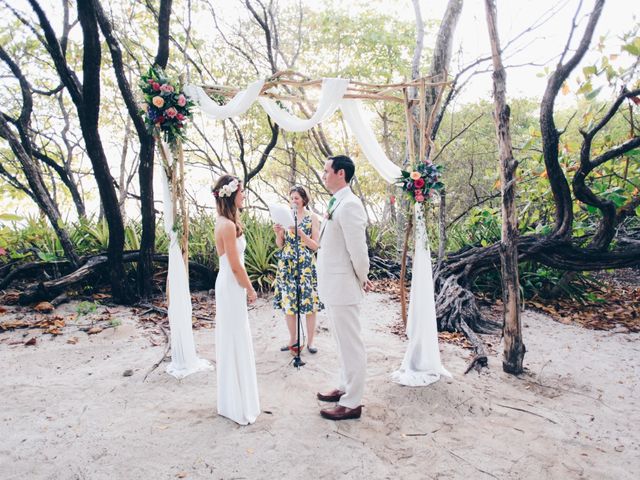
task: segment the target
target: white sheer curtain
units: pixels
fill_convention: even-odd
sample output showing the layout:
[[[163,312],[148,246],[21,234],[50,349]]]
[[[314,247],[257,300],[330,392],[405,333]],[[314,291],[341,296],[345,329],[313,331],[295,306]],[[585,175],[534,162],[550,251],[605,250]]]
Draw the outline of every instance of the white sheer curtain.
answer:
[[[251,107],[258,97],[264,84],[264,80],[257,80],[249,85],[246,89],[239,92],[225,105],[219,105],[208,96],[201,87],[194,85],[186,85],[184,90],[188,97],[196,103],[204,114],[211,118],[219,120],[242,115]]]
[[[401,169],[388,158],[380,144],[379,144],[371,127],[364,119],[361,109],[361,101],[353,99],[343,99],[340,106],[345,121],[354,135],[366,157],[379,174],[389,183],[393,183],[401,176]]]
[[[452,377],[441,363],[438,341],[437,323],[431,258],[424,216],[424,211],[421,205],[416,203],[414,208],[415,228],[415,248],[413,260],[412,281],[407,322],[407,335],[410,340],[400,368],[391,375],[394,382],[409,386],[424,386],[439,380],[441,375]]]
[[[322,84],[320,100],[316,111],[312,117],[308,119],[300,119],[292,115],[278,105],[274,100],[260,96],[258,100],[262,107],[277,124],[285,130],[295,132],[300,132],[308,130],[332,115],[339,106],[342,99],[347,89],[349,83],[348,79],[324,78]]]
[[[212,368],[211,364],[205,359],[199,358],[196,353],[192,329],[192,309],[188,276],[183,260],[177,233],[173,229],[173,221],[174,215],[169,184],[164,168],[160,168],[163,194],[164,229],[170,240],[169,255],[167,300],[168,304],[168,314],[170,329],[171,355],[172,360],[165,370],[176,378],[183,378],[192,373]],[[172,157],[167,145],[162,143],[160,148],[163,148],[168,159]]]
[[[343,99],[350,80],[331,78],[324,78],[322,84],[321,97],[316,111],[310,119],[301,119],[292,115],[282,108],[273,100],[258,96],[263,85],[256,81],[245,90],[237,94],[227,106],[221,107],[210,100],[202,90],[189,88],[189,96],[200,105],[204,112],[211,117],[220,119],[232,116],[231,112],[237,115],[245,112],[256,98],[263,108],[279,126],[288,131],[300,132],[308,130],[327,118],[340,108],[346,122],[368,160],[386,182],[393,183],[401,174],[401,169],[389,159],[375,137],[374,132],[363,116],[361,101],[354,99]],[[442,365],[439,353],[432,268],[422,207],[417,204],[415,208],[416,227],[415,232],[416,236],[407,330],[409,341],[400,369],[392,374],[392,380],[403,385],[414,386],[424,386],[438,380],[441,375],[451,376]],[[223,109],[235,102],[235,106],[227,110]]]

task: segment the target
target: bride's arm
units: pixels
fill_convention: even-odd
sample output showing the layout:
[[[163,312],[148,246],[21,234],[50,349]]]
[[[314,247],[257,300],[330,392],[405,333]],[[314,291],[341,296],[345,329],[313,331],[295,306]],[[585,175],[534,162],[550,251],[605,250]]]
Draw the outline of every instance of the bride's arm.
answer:
[[[231,222],[225,222],[225,224],[220,226],[222,230],[221,232],[224,245],[224,250],[231,269],[239,285],[247,290],[247,293],[250,301],[254,301],[257,296],[246,271],[240,260],[240,257],[237,246],[235,225]]]

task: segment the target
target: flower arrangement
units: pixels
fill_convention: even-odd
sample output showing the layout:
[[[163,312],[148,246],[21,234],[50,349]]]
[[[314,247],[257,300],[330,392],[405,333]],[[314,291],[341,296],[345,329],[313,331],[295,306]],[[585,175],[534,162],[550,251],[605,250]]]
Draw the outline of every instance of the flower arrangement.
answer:
[[[406,193],[409,198],[414,202],[422,203],[429,199],[435,192],[443,188],[444,184],[440,182],[441,166],[433,164],[429,161],[421,162],[412,170],[402,170],[400,178],[396,181]]]
[[[229,197],[239,188],[239,182],[236,178],[229,183],[223,186],[218,190],[213,190],[213,194],[216,198],[219,197]]]
[[[182,91],[180,83],[169,78],[160,67],[152,67],[140,78],[140,87],[142,91],[145,105],[141,112],[145,119],[145,123],[150,133],[157,127],[163,134],[164,140],[173,146],[178,138],[184,139],[185,122],[192,117],[191,108],[195,105]]]

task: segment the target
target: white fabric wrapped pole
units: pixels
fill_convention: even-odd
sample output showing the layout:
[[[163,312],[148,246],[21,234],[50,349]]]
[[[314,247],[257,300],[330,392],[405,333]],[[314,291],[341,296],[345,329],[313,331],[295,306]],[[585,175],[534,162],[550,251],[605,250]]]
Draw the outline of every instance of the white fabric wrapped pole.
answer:
[[[246,89],[239,92],[226,104],[221,106],[211,99],[201,87],[194,85],[186,85],[184,90],[188,97],[196,103],[204,114],[211,118],[219,120],[242,115],[251,107],[258,97],[264,84],[264,80],[257,80],[249,85]]]
[[[174,213],[169,184],[164,168],[160,167],[163,188],[164,224],[165,232],[170,238],[168,274],[168,314],[170,330],[171,354],[171,363],[166,367],[166,372],[177,378],[183,378],[198,371],[212,368],[211,364],[205,359],[199,358],[196,353],[192,329],[192,309],[189,285],[189,281],[183,259],[177,233],[173,229]],[[171,153],[162,141],[161,147],[164,151],[170,164]]]
[[[403,361],[399,370],[392,374],[392,380],[403,385],[412,386],[424,386],[439,380],[441,375],[451,376],[441,363],[438,341],[432,266],[422,204],[416,203],[414,208],[415,216],[415,250],[413,260],[412,280],[407,325],[407,335],[409,340]],[[344,117],[366,157],[379,174],[389,183],[395,182],[401,176],[401,169],[388,158],[379,144],[371,127],[364,121],[359,100],[343,99],[340,106]]]
[[[423,208],[422,204],[416,203],[414,208],[415,218],[415,251],[413,260],[412,281],[407,326],[408,345],[400,369],[392,373],[392,380],[403,385],[412,386],[424,386],[439,380],[441,375],[451,377],[451,375],[442,365],[439,351],[435,299],[432,272],[432,266]]]
[[[313,116],[308,119],[301,119],[289,113],[280,107],[274,100],[263,97],[258,98],[259,103],[272,119],[282,128],[287,131],[298,132],[309,130],[325,119],[331,116],[339,106],[340,102],[346,91],[349,84],[349,79],[325,78],[322,83],[321,96],[317,109]]]

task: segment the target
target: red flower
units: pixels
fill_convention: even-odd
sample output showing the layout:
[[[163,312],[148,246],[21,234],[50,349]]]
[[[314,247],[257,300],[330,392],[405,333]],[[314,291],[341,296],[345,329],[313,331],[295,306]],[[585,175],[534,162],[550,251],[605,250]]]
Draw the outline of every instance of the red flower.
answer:
[[[159,91],[160,89],[160,84],[156,82],[153,82],[152,85],[152,89],[155,91]]]
[[[179,113],[176,116],[177,120],[181,121],[185,118],[183,114]]]
[[[425,182],[423,178],[419,178],[414,181],[414,186],[419,189],[423,187],[425,184]]]
[[[396,199],[394,195],[391,195],[390,198],[390,204],[393,205],[395,204]]]
[[[163,115],[159,115],[157,119],[157,123],[160,124],[164,122],[165,121],[165,117]]]

